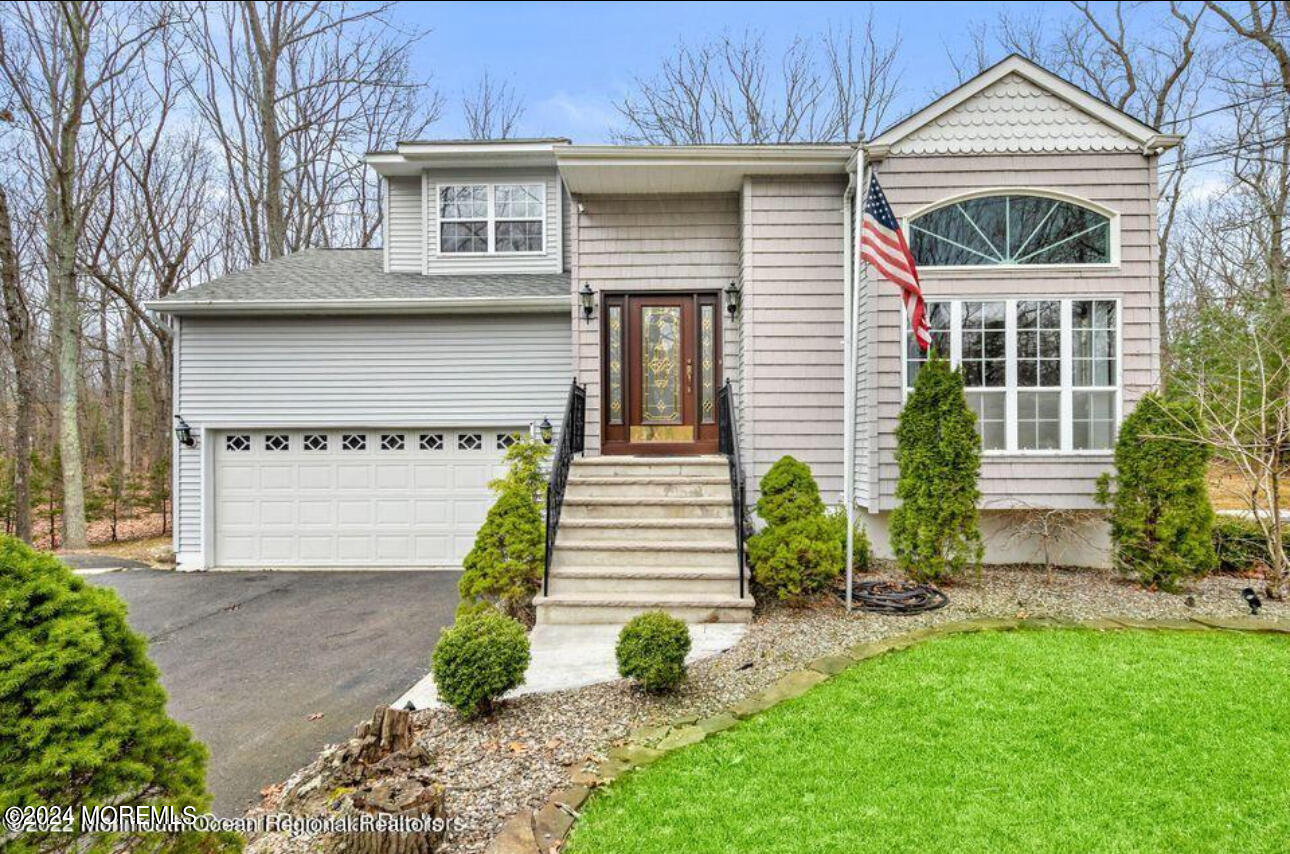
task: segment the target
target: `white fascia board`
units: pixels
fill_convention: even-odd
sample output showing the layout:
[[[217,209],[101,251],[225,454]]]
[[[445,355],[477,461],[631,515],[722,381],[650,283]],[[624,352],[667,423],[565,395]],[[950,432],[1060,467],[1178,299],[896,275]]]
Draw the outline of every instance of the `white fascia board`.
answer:
[[[405,314],[433,314],[510,312],[515,313],[568,311],[572,302],[572,295],[500,298],[488,297],[444,299],[262,300],[196,300],[179,302],[151,301],[144,303],[145,308],[163,315],[209,315],[240,316],[285,314],[300,315]]]
[[[889,147],[971,98],[1009,74],[1015,73],[1118,131],[1146,148],[1152,141],[1165,148],[1176,144],[1180,137],[1165,135],[1021,56],[1013,54],[870,140],[868,146],[873,157],[884,154]]]

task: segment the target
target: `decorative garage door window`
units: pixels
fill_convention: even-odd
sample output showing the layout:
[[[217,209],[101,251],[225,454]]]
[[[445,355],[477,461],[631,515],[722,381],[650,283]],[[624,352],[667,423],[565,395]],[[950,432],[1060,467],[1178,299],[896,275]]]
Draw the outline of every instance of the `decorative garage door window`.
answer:
[[[269,452],[284,452],[289,451],[290,445],[289,436],[284,434],[270,434],[265,436],[265,450]]]
[[[402,451],[405,447],[405,439],[403,434],[383,434],[381,437],[380,446],[382,451]]]
[[[328,437],[324,434],[304,434],[303,443],[304,450],[312,452],[322,452],[328,450]]]
[[[912,252],[919,267],[1064,264],[1105,264],[1111,261],[1111,222],[1106,215],[1070,202],[1041,196],[1012,194],[971,198],[945,205],[914,217],[909,224]]]
[[[458,435],[457,440],[457,445],[459,450],[473,451],[482,449],[483,445],[482,435],[478,433],[471,433],[467,434],[463,433]]]
[[[439,433],[422,433],[419,438],[419,448],[423,451],[438,451],[443,450],[444,444],[443,434]]]
[[[509,448],[517,442],[519,438],[518,434],[514,433],[498,433],[496,436],[496,448],[499,450],[505,450]]]
[[[249,435],[242,434],[226,435],[225,442],[225,446],[226,450],[236,452],[243,452],[251,450],[251,440]]]
[[[347,451],[362,451],[366,449],[367,443],[367,437],[363,434],[343,434],[341,442],[341,449]]]

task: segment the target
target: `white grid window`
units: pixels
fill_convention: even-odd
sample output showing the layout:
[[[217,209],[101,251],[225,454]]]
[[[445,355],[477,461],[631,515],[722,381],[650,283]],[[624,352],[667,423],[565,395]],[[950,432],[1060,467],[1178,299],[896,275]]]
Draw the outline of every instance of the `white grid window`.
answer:
[[[543,183],[530,184],[492,184],[444,185],[439,188],[439,253],[444,254],[491,254],[542,253],[545,248],[546,187]]]
[[[1004,453],[1105,452],[1113,447],[1120,415],[1119,312],[1116,300],[1053,299],[1049,300],[1001,300],[928,302],[929,317],[936,345],[964,375],[966,401],[976,415],[983,450]],[[905,370],[907,394],[926,357],[914,343],[905,322]]]
[[[438,451],[443,449],[444,445],[444,441],[443,434],[439,433],[433,434],[421,434],[419,437],[419,448],[423,451]]]

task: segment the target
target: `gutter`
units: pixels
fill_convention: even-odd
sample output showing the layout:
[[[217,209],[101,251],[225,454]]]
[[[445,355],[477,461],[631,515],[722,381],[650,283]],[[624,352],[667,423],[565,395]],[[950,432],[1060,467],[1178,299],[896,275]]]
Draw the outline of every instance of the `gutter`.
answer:
[[[545,312],[568,311],[574,298],[569,295],[501,298],[483,297],[440,299],[342,299],[320,300],[155,300],[144,303],[144,307],[159,314],[176,316],[199,315],[249,316],[290,314],[297,315],[339,314],[348,315],[469,313],[490,312]]]

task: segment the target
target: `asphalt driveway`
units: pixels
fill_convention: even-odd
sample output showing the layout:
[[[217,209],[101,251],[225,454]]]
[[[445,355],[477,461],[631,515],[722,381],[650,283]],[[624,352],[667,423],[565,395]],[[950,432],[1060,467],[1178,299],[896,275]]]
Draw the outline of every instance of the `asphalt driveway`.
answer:
[[[323,745],[348,738],[356,722],[370,715],[376,705],[393,701],[428,671],[430,654],[442,626],[451,624],[457,601],[458,572],[268,572],[188,573],[136,570],[85,577],[89,582],[115,589],[127,601],[131,626],[148,637],[150,656],[160,669],[171,716],[191,727],[210,750],[207,777],[217,815],[239,815],[264,786],[280,780],[311,760]]]

